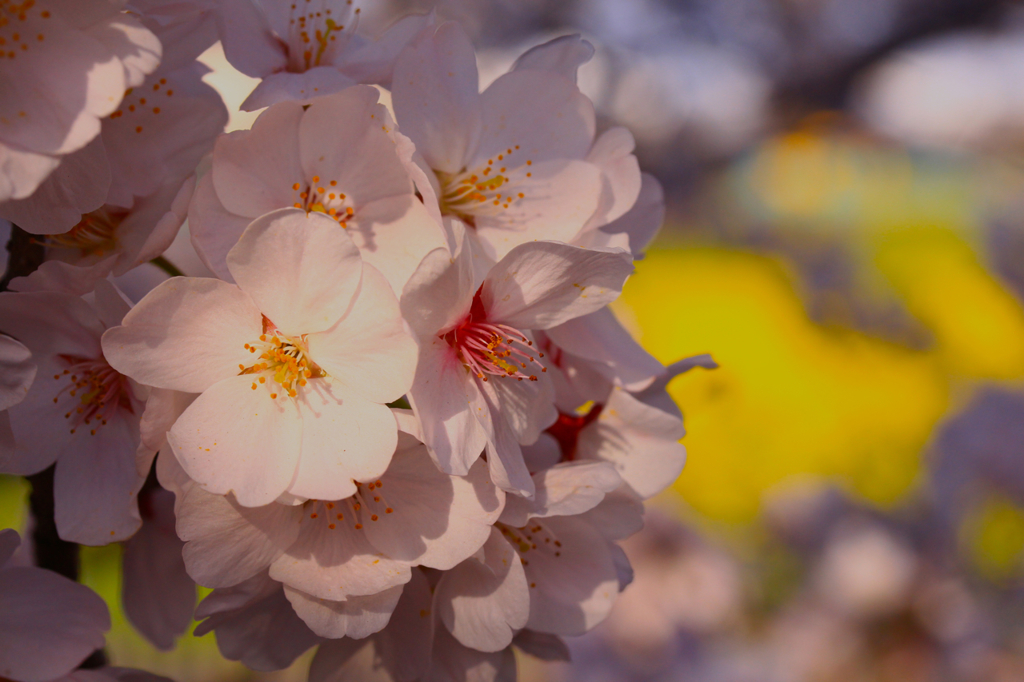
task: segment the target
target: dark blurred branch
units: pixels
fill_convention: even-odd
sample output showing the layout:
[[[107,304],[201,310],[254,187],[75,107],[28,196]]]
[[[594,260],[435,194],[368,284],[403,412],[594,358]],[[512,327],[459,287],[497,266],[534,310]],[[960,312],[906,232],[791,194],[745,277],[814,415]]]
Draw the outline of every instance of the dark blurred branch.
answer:
[[[27,276],[36,270],[43,262],[46,248],[33,236],[13,224],[10,239],[7,245],[9,256],[7,268],[0,282],[0,291],[6,291],[11,280],[16,277]]]

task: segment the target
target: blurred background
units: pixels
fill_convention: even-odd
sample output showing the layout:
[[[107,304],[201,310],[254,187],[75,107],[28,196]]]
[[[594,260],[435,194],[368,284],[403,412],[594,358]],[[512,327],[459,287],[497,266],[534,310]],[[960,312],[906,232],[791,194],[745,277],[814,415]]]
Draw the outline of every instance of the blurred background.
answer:
[[[438,13],[463,22],[478,45],[482,86],[499,76],[527,48],[557,35],[579,31],[597,46],[596,57],[580,71],[580,87],[596,103],[602,126],[625,125],[636,136],[641,167],[663,182],[669,207],[664,230],[626,289],[616,313],[663,363],[710,351],[721,369],[687,373],[669,387],[686,415],[688,463],[675,488],[653,502],[645,531],[626,543],[637,577],[605,624],[572,644],[574,665],[544,665],[523,656],[520,679],[556,682],[637,680],[759,682],[1024,680],[1024,136],[1024,3],[1001,0],[440,0]],[[154,651],[116,614],[108,650],[115,664],[143,667],[185,680],[304,680],[308,657],[282,673],[260,676],[218,659],[212,637],[186,638],[172,655]],[[85,549],[84,579],[117,605],[119,549]],[[255,83],[229,71],[215,49],[204,58],[215,70],[207,77],[235,108]],[[367,0],[362,13],[371,30],[407,11],[426,12],[435,2]],[[14,479],[0,479],[0,499],[24,499],[26,488]],[[23,524],[23,506],[0,508],[0,528]],[[177,245],[184,270],[190,265],[186,238]],[[252,117],[236,116],[231,126],[248,127]]]

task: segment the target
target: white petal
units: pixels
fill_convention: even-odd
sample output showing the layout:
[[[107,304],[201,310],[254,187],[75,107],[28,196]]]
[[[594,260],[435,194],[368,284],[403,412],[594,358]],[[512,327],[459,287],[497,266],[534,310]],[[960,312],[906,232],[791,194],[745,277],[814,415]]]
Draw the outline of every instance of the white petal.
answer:
[[[0,675],[27,682],[41,682],[59,677],[69,672],[91,653],[104,645],[104,633],[111,625],[107,606],[99,596],[88,588],[49,571],[28,567],[4,568],[0,574],[0,602],[4,605],[0,612]]]
[[[365,526],[366,536],[372,545],[392,558],[443,570],[449,569],[478,550],[489,536],[491,524],[498,518],[504,497],[488,480],[486,465],[478,460],[467,477],[453,477],[439,472],[423,445],[396,453],[387,472],[381,478],[381,486],[361,491],[370,520]]]
[[[532,501],[510,496],[500,521],[514,527],[523,527],[533,517],[570,516],[580,514],[596,506],[607,494],[620,486],[622,481],[611,464],[604,462],[567,462],[535,474],[536,493]]]
[[[350,597],[344,601],[330,601],[316,598],[286,586],[283,591],[296,613],[316,635],[332,639],[346,637],[361,639],[378,632],[386,626],[402,592],[402,586],[395,586],[373,595]]]
[[[547,662],[570,662],[570,652],[565,642],[558,636],[533,631],[525,628],[517,634],[513,640],[515,647],[534,657]]]
[[[338,92],[357,83],[331,66],[324,66],[310,69],[300,73],[281,71],[267,75],[238,107],[242,110],[251,112],[283,102],[309,103],[312,99]]]
[[[299,466],[294,480],[287,489],[291,494],[309,499],[330,500],[344,499],[355,493],[356,489],[353,479],[363,480],[383,474],[394,452],[397,441],[397,423],[389,408],[384,405],[372,403],[321,380],[311,380],[308,386],[301,390],[298,402],[302,423],[302,442]]]
[[[487,460],[492,480],[500,488],[509,492],[531,498],[534,491],[534,484],[526,467],[516,433],[513,429],[510,420],[519,420],[519,416],[512,417],[506,413],[506,406],[499,398],[491,382],[475,381],[480,390],[486,409],[477,411],[475,415],[488,438],[486,446]]]
[[[392,86],[393,106],[403,132],[413,140],[432,169],[451,173],[460,171],[476,147],[481,131],[480,101],[475,52],[469,38],[458,23],[446,22],[438,27],[428,26],[400,55],[395,65]]]
[[[593,628],[607,616],[619,592],[618,572],[605,541],[597,531],[587,524],[571,517],[556,517],[544,521],[549,530],[561,543],[558,556],[553,552],[542,550],[527,552],[529,562],[525,567],[526,576],[530,584],[530,614],[527,627],[540,632],[562,635],[580,635]]]
[[[406,329],[396,296],[385,278],[373,266],[364,266],[362,280],[350,305],[338,322],[322,333],[308,335],[309,356],[327,372],[344,393],[359,396],[376,403],[384,403],[396,400],[408,391],[412,385],[416,367],[418,349],[415,341]]]
[[[511,647],[495,652],[485,652],[461,645],[445,628],[436,628],[432,666],[427,678],[428,682],[517,682],[516,658]]]
[[[331,327],[345,314],[359,285],[362,273],[362,264],[358,248],[333,220],[324,215],[292,208],[275,211],[253,221],[227,256],[228,268],[241,289],[251,296],[258,308],[286,335],[298,335],[323,331]]]
[[[224,281],[233,282],[226,260],[228,253],[238,241],[251,219],[231,213],[221,204],[214,186],[212,173],[207,173],[199,181],[188,210],[188,226],[191,242],[203,264]]]
[[[443,575],[435,590],[435,602],[440,617],[446,628],[465,646],[488,652],[498,651],[509,645],[515,632],[526,624],[529,613],[529,590],[520,557],[495,527],[477,557],[467,560]]]
[[[475,414],[485,410],[487,406],[475,382],[450,346],[443,339],[435,338],[422,342],[415,380],[409,395],[412,406],[422,425],[424,442],[439,468],[447,474],[465,475],[485,448],[487,435]]]
[[[634,138],[626,128],[614,127],[604,132],[595,142],[586,160],[601,169],[603,177],[602,200],[588,227],[596,227],[604,225],[619,218],[632,208],[638,197],[641,189],[641,175],[638,162],[632,152],[635,148]]]
[[[521,329],[546,329],[576,317],[598,310],[617,297],[633,268],[631,257],[626,253],[593,251],[554,242],[534,242],[517,246],[492,269],[483,285],[482,299],[490,319]]]
[[[365,640],[344,639],[328,640],[319,647],[310,666],[308,682],[346,682],[354,677],[348,667],[354,656],[369,643]]]
[[[60,158],[11,148],[0,142],[0,203],[29,197],[48,176],[54,170],[59,166]]]
[[[32,359],[31,352],[22,344],[13,338],[0,334],[0,412],[22,401],[27,393],[36,375],[36,366]]]
[[[285,46],[271,31],[262,7],[248,0],[222,0],[219,21],[225,55],[232,66],[250,77],[260,78],[282,69],[287,65],[287,54]]]
[[[298,537],[302,508],[273,503],[264,507],[252,508],[242,507],[228,497],[210,494],[197,487],[191,487],[177,503],[177,533],[186,543],[183,554],[188,573],[197,583],[209,587],[225,587],[238,584],[261,572],[285,551]]]
[[[642,254],[661,228],[665,215],[665,203],[663,190],[657,179],[652,175],[644,173],[641,176],[641,184],[639,194],[629,211],[613,222],[602,227],[601,231],[609,234],[624,233],[628,235],[630,249],[635,256]]]
[[[107,331],[103,340],[104,355],[113,368],[143,384],[191,393],[202,393],[220,380],[238,375],[240,364],[251,365],[254,358],[245,347],[262,333],[262,315],[249,296],[234,285],[212,279],[179,277],[167,280],[156,287],[126,315],[121,326]]]
[[[439,248],[427,253],[406,284],[401,296],[402,313],[410,325],[421,337],[433,336],[452,327],[462,320],[469,312],[476,289],[472,252],[464,230],[460,228],[455,236],[457,240],[455,254],[444,248]]]
[[[210,387],[189,406],[168,433],[168,441],[186,472],[203,488],[215,494],[233,493],[242,506],[257,506],[269,504],[288,488],[295,474],[300,455],[302,421],[294,398],[271,399],[268,386],[257,385],[248,374],[226,378]]]
[[[574,34],[559,37],[532,48],[519,57],[513,66],[513,70],[528,69],[537,69],[557,74],[575,83],[577,79],[577,71],[579,67],[590,61],[594,54],[596,48],[588,41],[581,38],[579,34]]]
[[[428,580],[421,570],[412,570],[410,581],[404,586],[402,594],[387,626],[375,639],[376,651],[382,662],[396,682],[412,682],[422,677],[424,671],[430,667],[431,652],[435,619],[432,613],[433,594]],[[313,671],[318,666],[315,660],[310,672],[310,681],[314,682]]]

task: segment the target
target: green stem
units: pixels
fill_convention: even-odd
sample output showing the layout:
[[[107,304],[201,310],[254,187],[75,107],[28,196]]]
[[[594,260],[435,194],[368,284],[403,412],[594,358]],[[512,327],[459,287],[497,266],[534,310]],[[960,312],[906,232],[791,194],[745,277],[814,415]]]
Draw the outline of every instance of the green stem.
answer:
[[[158,256],[149,262],[154,265],[172,277],[185,276],[185,273],[182,271],[170,261],[163,256]]]

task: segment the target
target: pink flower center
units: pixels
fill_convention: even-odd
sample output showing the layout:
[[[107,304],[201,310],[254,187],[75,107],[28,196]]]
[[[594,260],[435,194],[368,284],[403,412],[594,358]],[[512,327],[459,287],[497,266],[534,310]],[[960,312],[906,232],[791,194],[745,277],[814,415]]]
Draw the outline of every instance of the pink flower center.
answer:
[[[291,4],[291,15],[289,21],[288,50],[289,56],[288,71],[300,73],[320,65],[331,63],[335,52],[339,49],[338,36],[351,36],[355,30],[361,10],[358,8],[352,9],[352,0],[348,0],[341,15],[333,15],[328,1],[293,0]]]
[[[441,186],[440,208],[443,214],[457,216],[466,223],[475,227],[475,218],[481,216],[497,216],[525,197],[524,185],[530,183],[532,160],[521,158],[517,145],[487,161],[483,167],[452,174],[439,171],[435,172]]]
[[[325,373],[307,356],[305,338],[292,339],[279,334],[263,333],[257,342],[244,344],[245,349],[253,354],[257,354],[258,361],[247,367],[243,364],[239,364],[240,374],[250,374],[255,375],[251,388],[256,391],[259,384],[267,384],[267,377],[272,379],[270,398],[276,399],[280,389],[282,396],[297,397],[299,387],[306,386],[309,379],[325,377]]]
[[[353,206],[346,195],[338,190],[336,180],[324,181],[319,177],[314,175],[311,182],[295,182],[291,187],[296,196],[293,207],[304,210],[308,213],[313,212],[323,213],[338,222],[343,228],[347,228],[347,221],[352,219],[355,211]]]
[[[46,236],[43,242],[48,248],[65,249],[72,249],[80,251],[82,256],[96,255],[101,256],[116,249],[118,241],[117,236],[118,228],[124,217],[124,213],[114,213],[102,208],[87,214],[83,215],[79,223],[66,233]]]
[[[576,456],[579,436],[582,430],[597,420],[603,409],[603,404],[593,404],[586,414],[567,414],[559,411],[557,420],[545,431],[558,442],[562,455],[562,461],[573,461]]]
[[[520,381],[526,379],[538,381],[536,374],[529,374],[530,364],[546,373],[546,369],[534,356],[533,341],[518,330],[508,325],[488,322],[479,289],[474,297],[470,312],[460,324],[440,336],[456,351],[461,362],[481,380],[488,381],[488,376],[514,377]],[[537,353],[537,357],[544,358],[544,353]]]
[[[81,425],[92,426],[90,434],[95,435],[98,427],[105,425],[120,409],[134,415],[133,398],[129,380],[112,368],[102,356],[95,359],[62,354],[57,356],[65,365],[63,372],[53,376],[56,381],[69,376],[69,382],[54,396],[53,403],[59,403],[64,396],[75,399],[64,417],[70,421],[72,435]]]

